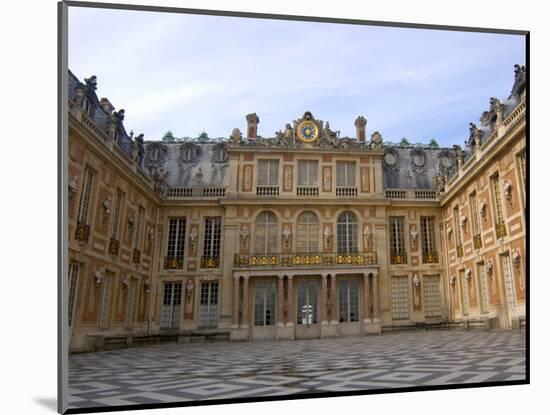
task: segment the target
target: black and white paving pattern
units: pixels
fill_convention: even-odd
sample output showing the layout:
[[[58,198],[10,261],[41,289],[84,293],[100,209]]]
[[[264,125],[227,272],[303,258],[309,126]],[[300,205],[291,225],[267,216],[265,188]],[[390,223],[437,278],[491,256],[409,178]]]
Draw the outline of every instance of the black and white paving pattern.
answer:
[[[519,332],[505,331],[477,332],[445,331],[391,333],[377,336],[271,342],[167,344],[69,356],[69,408],[75,408],[191,401],[213,399],[245,398],[306,393],[368,390],[430,385],[476,383],[526,379],[525,335]]]

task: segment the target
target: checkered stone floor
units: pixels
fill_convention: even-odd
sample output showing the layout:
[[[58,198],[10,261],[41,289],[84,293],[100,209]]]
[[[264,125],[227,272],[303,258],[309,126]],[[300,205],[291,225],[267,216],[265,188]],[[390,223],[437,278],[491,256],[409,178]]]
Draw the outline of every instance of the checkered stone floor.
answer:
[[[323,392],[353,391],[403,387],[517,380],[525,379],[525,337],[522,333],[507,331],[477,332],[436,331],[400,333],[378,336],[275,342],[179,344],[160,345],[69,356],[69,404],[71,408],[79,408],[150,403],[179,402],[212,399],[241,398]]]

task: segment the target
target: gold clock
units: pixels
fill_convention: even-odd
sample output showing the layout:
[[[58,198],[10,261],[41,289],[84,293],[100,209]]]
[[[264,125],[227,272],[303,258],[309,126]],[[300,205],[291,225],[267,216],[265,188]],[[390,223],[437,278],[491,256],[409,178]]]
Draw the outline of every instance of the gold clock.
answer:
[[[317,139],[319,135],[319,131],[318,126],[314,123],[310,121],[304,121],[298,125],[297,131],[297,135],[299,139],[303,142],[308,143],[312,143]]]

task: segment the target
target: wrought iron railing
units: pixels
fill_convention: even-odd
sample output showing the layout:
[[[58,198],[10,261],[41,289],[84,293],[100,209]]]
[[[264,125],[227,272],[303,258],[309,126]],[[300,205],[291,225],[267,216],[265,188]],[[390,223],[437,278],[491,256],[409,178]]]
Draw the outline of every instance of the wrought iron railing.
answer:
[[[496,230],[497,238],[501,238],[506,236],[506,227],[504,221],[503,221],[496,223]]]
[[[201,268],[219,268],[220,264],[220,260],[219,256],[202,256],[201,259]]]
[[[324,253],[284,253],[262,254],[236,254],[234,258],[234,266],[239,268],[276,266],[289,267],[312,266],[337,266],[344,265],[351,266],[372,265],[377,263],[377,259],[376,252],[358,253]]]
[[[133,261],[134,263],[139,264],[141,259],[141,254],[140,250],[136,249],[133,249],[133,257],[132,255]]]
[[[397,264],[395,265],[403,264],[408,264],[407,253],[404,251],[401,252],[397,253],[392,253],[390,256],[390,260],[391,264]]]
[[[78,222],[77,225],[75,233],[75,239],[78,241],[87,242],[89,238],[90,230],[90,226],[84,223]]]
[[[482,239],[480,234],[477,234],[473,236],[474,246],[475,249],[479,249],[482,248]]]
[[[166,269],[182,269],[183,267],[184,256],[165,256],[164,267]]]
[[[117,256],[119,251],[120,243],[118,240],[111,238],[109,243],[108,252],[110,255]]]
[[[431,264],[438,263],[438,252],[436,251],[426,251],[428,252],[423,252],[422,257],[422,259],[423,263],[427,264]]]

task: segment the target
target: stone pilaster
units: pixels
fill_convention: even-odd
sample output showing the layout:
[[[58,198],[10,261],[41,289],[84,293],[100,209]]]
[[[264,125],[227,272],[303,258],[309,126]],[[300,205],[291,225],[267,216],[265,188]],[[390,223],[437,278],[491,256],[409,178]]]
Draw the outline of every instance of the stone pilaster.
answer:
[[[248,328],[249,313],[248,308],[249,292],[248,294],[249,288],[249,276],[244,276],[243,285],[242,311],[242,318],[241,327],[244,328]]]
[[[293,312],[292,306],[293,292],[293,278],[292,274],[287,276],[288,280],[288,290],[287,305],[288,315],[286,325],[288,327],[293,327],[292,317],[294,313]]]
[[[364,274],[364,323],[369,323],[371,322],[369,314],[370,303],[369,294],[369,276],[370,274],[366,273],[368,274]]]
[[[239,306],[240,306],[239,302],[240,286],[239,288],[240,282],[240,277],[234,277],[233,280],[233,316],[232,329],[240,327],[239,326]]]

